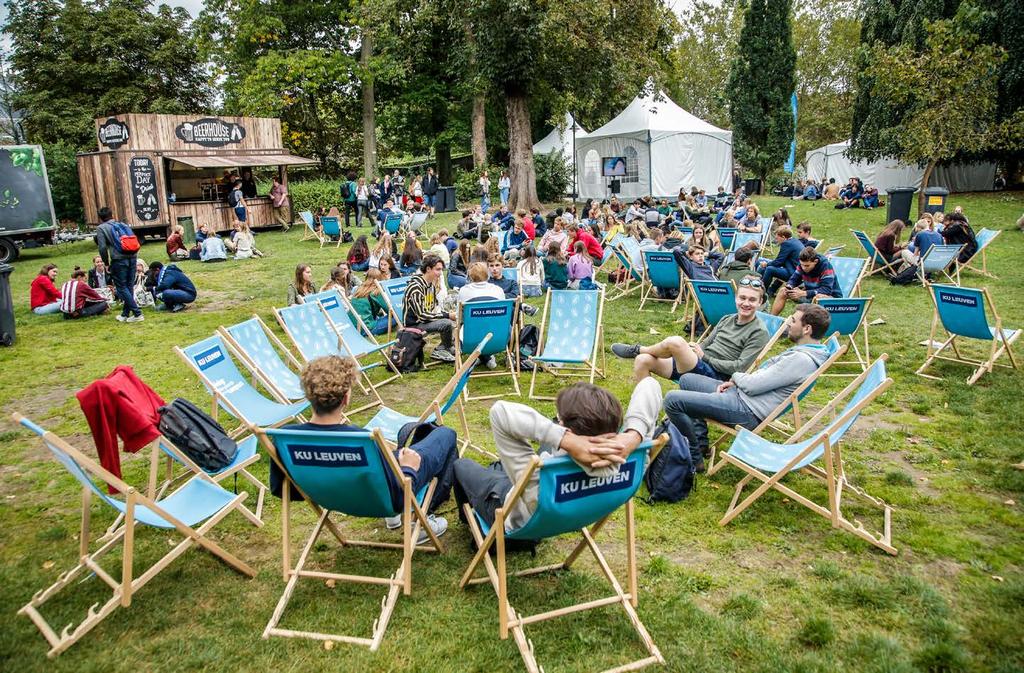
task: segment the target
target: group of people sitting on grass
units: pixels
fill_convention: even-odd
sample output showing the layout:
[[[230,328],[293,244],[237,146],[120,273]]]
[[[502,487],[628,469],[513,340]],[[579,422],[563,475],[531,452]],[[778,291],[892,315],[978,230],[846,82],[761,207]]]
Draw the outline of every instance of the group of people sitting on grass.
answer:
[[[958,263],[966,263],[978,252],[978,242],[974,231],[960,206],[956,206],[953,212],[946,216],[943,212],[923,213],[912,229],[905,244],[900,242],[906,225],[902,220],[894,220],[885,227],[876,238],[874,244],[876,249],[886,264],[892,264],[885,272],[895,278],[902,273],[912,269],[914,273],[921,260],[933,245],[949,245],[964,246],[957,259]]]
[[[828,332],[830,314],[815,304],[800,304],[786,326],[786,336],[793,345],[752,372],[748,371],[769,341],[767,330],[755,313],[764,300],[761,280],[753,274],[741,281],[736,297],[737,313],[725,317],[699,343],[672,336],[652,346],[613,344],[612,351],[620,357],[633,358],[636,383],[625,412],[616,396],[598,386],[580,382],[561,390],[556,399],[556,420],[551,420],[525,404],[499,400],[490,408],[489,421],[499,460],[487,466],[459,456],[457,432],[447,427],[417,428],[410,446],[394,449],[395,458],[416,492],[436,478],[438,484],[428,508],[428,522],[436,536],[446,532],[449,522],[434,513],[454,493],[461,519],[463,503],[469,503],[488,525],[493,524],[496,510],[505,504],[516,482],[526,473],[535,455],[568,455],[592,477],[612,477],[632,451],[643,441],[651,438],[662,411],[688,440],[699,471],[709,450],[707,421],[753,429],[825,362],[828,353],[820,341]],[[329,355],[309,362],[301,373],[301,383],[313,411],[311,421],[291,428],[324,431],[357,431],[362,428],[346,423],[344,414],[359,369],[355,360]],[[538,501],[539,477],[535,471],[522,497],[506,517],[506,530],[514,530],[528,521]],[[415,303],[443,271],[439,260],[433,267],[427,266],[407,295]],[[664,396],[654,375],[671,380],[680,387]],[[399,483],[389,475],[389,486],[397,509],[403,495]],[[400,517],[384,522],[390,530],[400,527]]]

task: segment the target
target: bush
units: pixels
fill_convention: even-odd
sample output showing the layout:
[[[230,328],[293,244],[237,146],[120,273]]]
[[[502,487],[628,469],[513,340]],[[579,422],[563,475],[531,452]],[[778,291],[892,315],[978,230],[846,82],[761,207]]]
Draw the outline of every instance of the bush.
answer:
[[[559,200],[571,190],[573,169],[570,162],[560,153],[553,150],[545,155],[534,155],[538,198],[543,202],[548,203]]]
[[[321,207],[329,208],[336,207],[343,210],[343,200],[340,193],[341,180],[325,180],[321,179],[299,182],[289,182],[288,190],[295,212],[306,211],[315,212]]]
[[[456,170],[454,176],[454,184],[456,188],[456,200],[461,203],[466,202],[479,202],[480,198],[479,185],[479,178],[484,170],[474,169],[468,170]],[[498,200],[498,191],[497,184],[503,169],[501,166],[492,165],[487,167],[488,176],[491,180],[490,199],[493,204]]]
[[[44,145],[43,150],[54,209],[57,220],[70,220],[81,223],[84,218],[76,155],[77,150],[73,145],[61,141],[56,143]]]

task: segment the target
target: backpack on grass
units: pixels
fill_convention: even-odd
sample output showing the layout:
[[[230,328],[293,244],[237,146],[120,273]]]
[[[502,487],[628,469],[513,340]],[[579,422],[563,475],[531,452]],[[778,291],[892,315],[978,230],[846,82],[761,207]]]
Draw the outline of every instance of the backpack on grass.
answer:
[[[387,354],[389,359],[401,373],[415,372],[423,368],[424,358],[425,332],[419,329],[407,327],[399,330],[396,336],[396,342],[392,345]]]
[[[649,494],[647,499],[648,503],[661,502],[676,502],[686,499],[696,486],[696,470],[687,438],[670,422],[666,421],[655,428],[654,438],[668,432],[669,440],[655,458],[650,463],[644,476],[644,482]]]
[[[176,398],[169,404],[158,409],[160,416],[158,427],[161,433],[205,471],[212,473],[221,470],[233,461],[237,452],[237,444],[226,433],[220,424],[189,401],[181,398]]]

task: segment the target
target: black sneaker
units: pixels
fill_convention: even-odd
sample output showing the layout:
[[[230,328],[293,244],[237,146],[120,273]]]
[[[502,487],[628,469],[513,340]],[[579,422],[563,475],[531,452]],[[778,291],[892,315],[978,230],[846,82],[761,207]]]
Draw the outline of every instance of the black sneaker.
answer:
[[[613,354],[620,358],[627,359],[635,359],[640,353],[641,346],[637,344],[613,343],[611,347]]]

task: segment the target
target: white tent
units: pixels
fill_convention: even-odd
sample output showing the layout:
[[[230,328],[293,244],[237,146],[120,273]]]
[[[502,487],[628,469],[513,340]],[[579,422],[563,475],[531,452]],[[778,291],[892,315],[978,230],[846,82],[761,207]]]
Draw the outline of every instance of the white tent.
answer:
[[[924,168],[899,163],[895,158],[884,158],[875,162],[856,162],[845,156],[850,144],[848,140],[843,142],[827,145],[808,152],[805,159],[808,179],[819,181],[823,179],[835,178],[837,183],[844,184],[852,177],[859,177],[863,183],[873,185],[882,193],[893,187],[908,187],[921,188]],[[992,191],[996,170],[996,164],[989,162],[958,164],[937,167],[929,181],[930,185],[943,187],[951,192]]]
[[[571,161],[573,145],[573,127],[575,127],[575,137],[577,141],[588,135],[587,131],[575,121],[570,114],[566,113],[564,121],[541,140],[533,145],[533,154],[547,154],[553,151],[561,151],[567,161]]]
[[[609,196],[611,178],[602,175],[603,157],[625,157],[626,175],[620,178],[619,196],[630,199],[641,196],[675,196],[680,188],[696,186],[714,194],[719,186],[730,186],[732,170],[732,143],[731,132],[716,127],[694,116],[671,101],[664,93],[657,95],[638,96],[615,118],[583,139],[576,142],[581,196],[585,198],[604,198]]]

